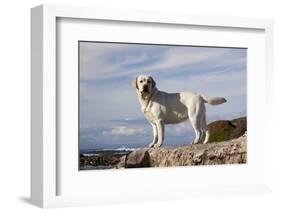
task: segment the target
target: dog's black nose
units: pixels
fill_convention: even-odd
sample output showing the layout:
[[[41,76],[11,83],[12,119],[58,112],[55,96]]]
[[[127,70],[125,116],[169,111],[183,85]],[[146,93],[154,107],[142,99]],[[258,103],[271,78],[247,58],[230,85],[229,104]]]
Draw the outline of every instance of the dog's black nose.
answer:
[[[148,86],[146,84],[143,88],[143,90],[144,92],[148,92]]]

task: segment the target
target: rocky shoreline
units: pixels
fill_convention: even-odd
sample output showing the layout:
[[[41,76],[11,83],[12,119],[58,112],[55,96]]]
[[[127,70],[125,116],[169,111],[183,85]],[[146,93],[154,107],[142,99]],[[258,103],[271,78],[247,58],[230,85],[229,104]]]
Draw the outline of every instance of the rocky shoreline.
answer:
[[[114,168],[132,168],[155,167],[166,167],[181,166],[204,165],[234,164],[242,164],[247,162],[247,150],[246,139],[247,139],[246,135],[233,140],[222,142],[211,143],[205,144],[187,145],[176,147],[162,147],[154,149],[155,148],[150,149],[146,148],[136,150],[129,154],[121,158],[119,163]]]
[[[93,155],[84,154],[80,154],[80,161],[79,165],[80,170],[100,169],[108,169],[115,168],[118,163],[120,162],[121,158],[127,155],[133,151],[119,152],[104,152],[102,151],[97,154]]]
[[[210,142],[206,144],[186,145],[180,146],[153,148],[142,148],[132,151],[117,153],[109,153],[107,152],[92,156],[87,156],[80,154],[80,170],[95,169],[111,169],[132,168],[155,167],[189,166],[192,165],[206,165],[229,164],[241,164],[247,162],[247,137],[246,133],[247,127],[247,121],[246,117],[240,118],[228,121],[225,120],[212,122],[208,125],[211,133]]]

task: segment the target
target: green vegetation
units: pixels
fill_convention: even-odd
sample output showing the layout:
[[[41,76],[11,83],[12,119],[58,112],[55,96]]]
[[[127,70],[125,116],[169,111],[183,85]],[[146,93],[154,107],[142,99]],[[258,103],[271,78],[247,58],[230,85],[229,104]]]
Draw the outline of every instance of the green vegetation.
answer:
[[[222,120],[213,122],[209,124],[210,136],[209,142],[217,142],[230,140],[236,138],[237,138],[243,135],[247,129],[247,122],[246,117],[243,117],[229,121],[227,120]]]

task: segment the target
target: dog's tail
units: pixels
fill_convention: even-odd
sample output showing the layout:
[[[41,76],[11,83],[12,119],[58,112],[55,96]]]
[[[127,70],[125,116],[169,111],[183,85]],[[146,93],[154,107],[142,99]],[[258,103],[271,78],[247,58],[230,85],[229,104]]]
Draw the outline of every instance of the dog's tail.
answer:
[[[217,105],[227,102],[225,98],[221,97],[212,97],[201,95],[201,96],[205,103],[207,103],[213,105]]]

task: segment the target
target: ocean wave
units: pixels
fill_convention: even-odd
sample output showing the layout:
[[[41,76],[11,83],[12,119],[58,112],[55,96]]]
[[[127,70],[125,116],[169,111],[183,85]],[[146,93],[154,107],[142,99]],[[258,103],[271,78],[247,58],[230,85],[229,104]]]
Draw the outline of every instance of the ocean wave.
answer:
[[[132,148],[120,147],[121,148],[113,149],[111,150],[120,151],[133,151],[136,149]]]
[[[85,157],[88,157],[99,156],[99,154],[93,154],[89,153],[88,153],[81,154]]]
[[[123,147],[108,149],[110,148],[102,149],[97,149],[85,150],[80,152],[84,157],[88,157],[99,156],[102,154],[109,153],[121,154],[125,154],[131,152],[135,150],[134,148],[128,148],[124,146],[121,146]]]
[[[128,148],[124,146],[123,146],[119,148],[112,148],[100,149],[96,149],[92,151],[133,151],[136,149],[134,148]]]

